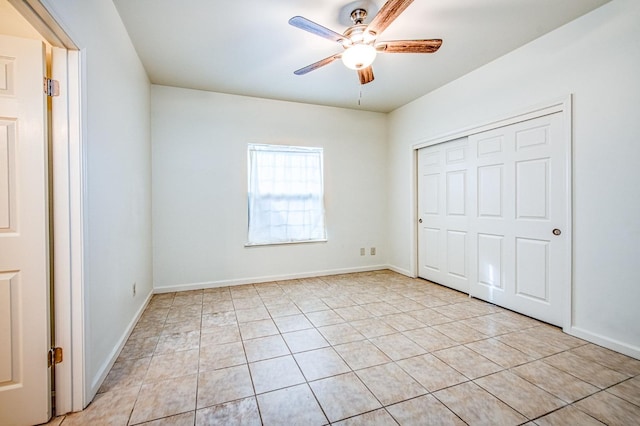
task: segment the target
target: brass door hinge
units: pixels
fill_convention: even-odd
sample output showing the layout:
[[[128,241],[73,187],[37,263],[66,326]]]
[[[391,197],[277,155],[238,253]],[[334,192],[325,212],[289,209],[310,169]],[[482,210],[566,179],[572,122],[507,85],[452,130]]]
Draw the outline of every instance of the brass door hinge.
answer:
[[[51,79],[46,77],[44,77],[43,84],[43,89],[45,94],[50,97],[59,96],[59,82],[56,80]]]
[[[51,367],[51,366],[62,362],[63,360],[63,349],[59,347],[54,347],[49,350],[48,355],[48,366]]]

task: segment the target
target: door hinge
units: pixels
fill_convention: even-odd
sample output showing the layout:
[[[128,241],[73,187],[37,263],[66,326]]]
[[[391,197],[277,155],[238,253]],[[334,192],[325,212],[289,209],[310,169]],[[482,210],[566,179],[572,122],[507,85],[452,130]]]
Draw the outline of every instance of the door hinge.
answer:
[[[63,349],[60,347],[54,347],[49,350],[48,355],[48,366],[50,367],[63,361]]]
[[[51,79],[46,77],[44,77],[43,84],[44,93],[48,96],[50,97],[59,96],[59,82],[56,80]]]

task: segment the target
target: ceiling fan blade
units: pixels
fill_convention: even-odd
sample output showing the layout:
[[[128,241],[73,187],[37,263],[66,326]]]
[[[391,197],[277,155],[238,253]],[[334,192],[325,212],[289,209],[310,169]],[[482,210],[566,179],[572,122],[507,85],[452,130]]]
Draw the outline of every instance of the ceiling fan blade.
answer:
[[[327,39],[340,43],[346,38],[343,35],[333,31],[305,18],[301,16],[295,16],[288,21],[290,25]]]
[[[361,85],[363,85],[369,83],[374,80],[374,76],[372,67],[370,66],[365,68],[358,70],[358,74]]]
[[[376,50],[381,53],[433,53],[437,51],[442,44],[442,39],[426,39],[424,40],[405,40],[385,41],[377,43],[375,45]]]
[[[319,61],[302,68],[295,71],[294,70],[294,74],[299,75],[303,75],[329,64],[338,59],[343,55],[341,54],[336,54],[329,57],[323,59]]]
[[[378,35],[379,35],[403,12],[414,0],[388,0],[382,7],[378,13],[373,19],[367,28],[367,30]]]

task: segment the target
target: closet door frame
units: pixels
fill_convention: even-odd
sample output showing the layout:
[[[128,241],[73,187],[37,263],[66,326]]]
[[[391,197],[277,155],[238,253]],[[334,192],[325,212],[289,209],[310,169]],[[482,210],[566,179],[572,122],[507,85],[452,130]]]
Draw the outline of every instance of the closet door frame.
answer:
[[[573,216],[572,209],[573,199],[572,180],[572,96],[568,95],[562,98],[515,112],[510,115],[449,132],[436,137],[416,142],[411,148],[413,157],[412,168],[411,226],[412,246],[411,272],[413,277],[418,277],[419,273],[418,244],[418,236],[419,228],[418,219],[419,215],[418,208],[418,151],[423,148],[487,131],[533,119],[555,113],[561,113],[564,127],[562,130],[566,152],[565,184],[566,202],[566,218],[567,228],[562,230],[569,242],[566,261],[569,266],[566,270],[566,275],[563,279],[563,316],[562,327],[564,331],[570,333],[573,309],[572,296],[573,283],[572,274],[573,269],[572,252],[572,220]]]

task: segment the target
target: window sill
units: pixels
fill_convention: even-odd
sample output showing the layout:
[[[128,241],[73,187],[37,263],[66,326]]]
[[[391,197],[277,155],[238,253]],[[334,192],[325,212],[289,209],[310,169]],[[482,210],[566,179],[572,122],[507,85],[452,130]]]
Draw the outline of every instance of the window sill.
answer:
[[[243,247],[247,248],[257,247],[274,246],[291,245],[306,244],[325,243],[329,240],[325,239],[306,240],[302,241],[291,241],[283,242],[261,243],[245,243]]]

